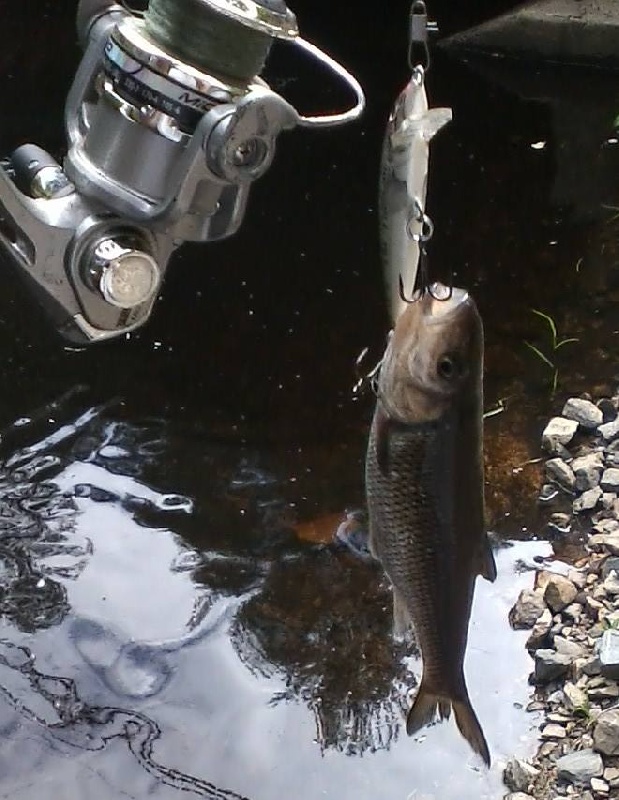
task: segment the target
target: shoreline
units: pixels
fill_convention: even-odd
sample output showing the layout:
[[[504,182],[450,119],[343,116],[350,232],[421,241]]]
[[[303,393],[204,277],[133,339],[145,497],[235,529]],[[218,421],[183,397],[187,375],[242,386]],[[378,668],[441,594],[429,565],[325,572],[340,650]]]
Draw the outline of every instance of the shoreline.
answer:
[[[510,759],[504,772],[505,798],[512,800],[555,800],[560,797],[588,800],[619,797],[619,395],[593,402],[589,396],[568,399],[560,415],[550,420],[542,435],[542,446],[547,455],[539,501],[549,509],[547,529],[553,543],[576,543],[582,555],[572,562],[554,561],[551,569],[537,569],[532,587],[523,590],[509,613],[511,628],[530,631],[526,647],[532,659],[531,698],[526,710],[541,713],[539,748],[532,760]]]

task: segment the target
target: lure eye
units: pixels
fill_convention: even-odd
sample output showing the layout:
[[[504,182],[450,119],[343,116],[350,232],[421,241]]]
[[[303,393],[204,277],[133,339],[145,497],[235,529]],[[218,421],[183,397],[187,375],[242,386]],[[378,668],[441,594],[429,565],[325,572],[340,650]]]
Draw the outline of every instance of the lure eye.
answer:
[[[440,377],[447,381],[451,381],[457,378],[462,374],[462,370],[460,362],[454,356],[446,354],[440,357],[437,363],[437,372]]]

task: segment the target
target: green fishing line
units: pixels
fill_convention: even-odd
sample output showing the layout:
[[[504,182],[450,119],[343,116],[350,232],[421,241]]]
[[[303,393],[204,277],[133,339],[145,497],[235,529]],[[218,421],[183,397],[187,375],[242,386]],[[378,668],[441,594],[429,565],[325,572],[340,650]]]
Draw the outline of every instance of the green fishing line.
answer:
[[[164,49],[176,55],[201,71],[248,81],[262,70],[272,42],[271,37],[214,11],[201,0],[151,0],[144,17],[148,32]]]

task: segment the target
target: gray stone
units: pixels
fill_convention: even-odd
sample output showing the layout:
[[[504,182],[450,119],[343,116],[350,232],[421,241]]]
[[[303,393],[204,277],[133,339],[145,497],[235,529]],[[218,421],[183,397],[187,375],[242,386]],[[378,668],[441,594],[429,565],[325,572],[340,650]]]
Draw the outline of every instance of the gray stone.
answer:
[[[568,656],[574,659],[584,657],[585,652],[582,646],[575,642],[562,636],[555,636],[553,642],[555,648],[557,652]]]
[[[585,714],[589,708],[589,702],[587,694],[581,689],[572,683],[568,681],[563,688],[563,692],[565,696],[566,704],[568,709],[576,713]]]
[[[532,628],[537,620],[542,614],[546,607],[543,594],[540,590],[532,590],[527,589],[522,590],[516,602],[510,611],[508,617],[512,628],[517,629],[528,629]]]
[[[519,792],[510,793],[505,795],[503,800],[535,800],[535,798],[530,795],[523,792],[517,791]]]
[[[575,476],[570,466],[562,458],[553,458],[545,462],[545,473],[548,480],[553,482],[565,489],[571,492],[575,489]]]
[[[608,557],[603,564],[601,570],[601,575],[603,579],[607,578],[612,571],[619,572],[619,557]]]
[[[541,684],[549,682],[566,674],[572,662],[572,658],[568,656],[549,649],[538,649],[535,653],[535,681]]]
[[[577,430],[579,424],[574,420],[569,420],[562,417],[554,417],[548,423],[542,434],[542,446],[548,450],[555,453],[556,444],[566,445],[571,441]]]
[[[536,622],[526,643],[526,649],[531,652],[544,647],[548,644],[549,633],[552,625],[552,615],[549,609],[545,608],[542,614]]]
[[[611,788],[619,787],[619,767],[609,767],[604,770],[603,777],[609,784]]]
[[[608,492],[602,493],[601,505],[604,510],[610,511],[614,511],[616,502],[618,497],[616,493]]]
[[[619,437],[619,416],[615,420],[603,424],[598,427],[598,431],[607,442],[613,441]]]
[[[526,792],[539,773],[539,769],[537,769],[527,762],[512,757],[508,762],[505,768],[503,777],[507,787],[513,791],[521,793]]]
[[[587,749],[567,754],[559,758],[556,763],[558,776],[573,783],[580,784],[588,784],[593,777],[600,777],[603,773],[604,766],[601,756],[592,750]]]
[[[541,732],[541,738],[544,740],[558,740],[565,739],[567,736],[566,729],[560,724],[551,723],[544,726]]]
[[[601,479],[600,484],[603,491],[612,492],[619,492],[619,468],[614,467],[604,470]]]
[[[619,524],[618,526],[618,530],[611,533],[602,533],[594,534],[589,537],[589,544],[595,546],[603,546],[612,555],[619,556]]]
[[[605,794],[609,792],[609,787],[607,783],[601,779],[597,778],[591,778],[591,787],[593,791],[599,794]]]
[[[585,491],[595,487],[600,483],[600,479],[603,467],[603,459],[599,453],[592,453],[576,458],[572,462],[571,467],[575,477],[575,488],[579,491]]]
[[[580,603],[576,603],[576,602],[569,605],[564,609],[562,613],[565,618],[569,620],[574,622],[578,622],[582,616],[583,611],[583,607]]]
[[[579,497],[574,500],[573,505],[573,509],[576,514],[585,511],[593,510],[601,499],[603,494],[600,486],[596,486],[586,491]]]
[[[565,577],[560,575],[552,575],[549,580],[544,591],[544,599],[546,603],[553,612],[557,613],[563,610],[567,606],[574,602],[578,592],[574,584]]]
[[[603,588],[607,595],[614,596],[619,595],[619,575],[615,570],[611,570],[605,579],[603,583]]]
[[[562,416],[570,420],[574,420],[582,427],[589,430],[593,430],[603,423],[603,412],[590,401],[579,398],[571,398],[567,400],[562,412]]]
[[[567,578],[579,589],[584,589],[586,585],[586,573],[578,569],[570,569],[567,574]]]
[[[602,636],[599,652],[600,670],[603,676],[612,680],[619,680],[619,630],[612,628],[605,631]]]
[[[603,754],[609,756],[619,755],[619,709],[613,709],[602,712],[598,718],[593,733],[595,750]]]

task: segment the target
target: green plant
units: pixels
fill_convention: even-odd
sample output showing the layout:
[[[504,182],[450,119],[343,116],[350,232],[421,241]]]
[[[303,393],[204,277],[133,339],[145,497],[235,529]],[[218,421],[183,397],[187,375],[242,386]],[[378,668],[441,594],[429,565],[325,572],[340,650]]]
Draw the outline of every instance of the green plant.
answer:
[[[578,342],[577,338],[571,337],[559,339],[557,328],[555,322],[552,317],[536,309],[531,309],[532,313],[544,320],[547,326],[549,333],[549,341],[547,346],[543,350],[526,340],[525,345],[533,352],[548,369],[550,373],[550,384],[552,397],[556,392],[559,373],[559,369],[556,363],[556,355],[559,349],[567,344]]]

